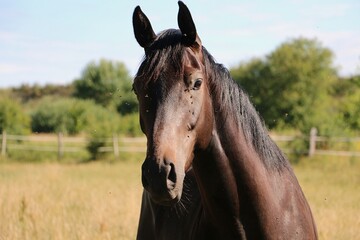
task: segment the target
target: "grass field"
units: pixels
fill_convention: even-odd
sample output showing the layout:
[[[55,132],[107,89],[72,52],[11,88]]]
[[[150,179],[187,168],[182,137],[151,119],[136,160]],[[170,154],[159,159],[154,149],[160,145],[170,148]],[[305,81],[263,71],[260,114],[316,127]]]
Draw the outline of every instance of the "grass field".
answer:
[[[140,160],[129,160],[124,162],[115,163],[61,164],[34,164],[0,163],[0,240],[29,239],[82,239],[86,240],[99,239],[135,239],[141,197]],[[360,159],[338,159],[328,158],[323,160],[319,157],[310,159],[305,159],[294,168],[312,208],[318,227],[320,239],[358,239],[360,232]],[[140,155],[136,158],[141,159]]]

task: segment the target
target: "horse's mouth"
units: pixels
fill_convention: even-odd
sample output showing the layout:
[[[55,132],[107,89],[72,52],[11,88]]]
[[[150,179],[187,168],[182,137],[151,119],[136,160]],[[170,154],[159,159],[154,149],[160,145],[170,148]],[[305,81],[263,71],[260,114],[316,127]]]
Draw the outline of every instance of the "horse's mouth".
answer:
[[[177,204],[180,200],[180,198],[175,197],[174,199],[166,201],[159,202],[158,204],[169,207],[171,207]]]
[[[172,190],[168,190],[166,194],[162,195],[159,195],[149,192],[152,200],[157,204],[165,206],[173,206],[179,202],[181,198],[181,192],[174,189]]]

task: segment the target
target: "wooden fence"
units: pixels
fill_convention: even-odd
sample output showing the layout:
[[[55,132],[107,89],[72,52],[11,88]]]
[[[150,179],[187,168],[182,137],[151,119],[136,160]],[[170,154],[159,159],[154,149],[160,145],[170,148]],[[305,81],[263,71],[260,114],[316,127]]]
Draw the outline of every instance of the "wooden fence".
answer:
[[[339,143],[360,143],[360,137],[333,137],[317,136],[317,128],[312,128],[308,136],[283,136],[271,135],[272,139],[276,142],[290,142],[294,141],[298,139],[307,140],[308,144],[308,147],[305,153],[310,157],[317,155],[324,155],[341,156],[360,157],[360,151],[356,151],[328,149],[321,148],[317,147],[319,144],[323,144],[332,145]],[[291,153],[294,151],[290,149],[282,149],[284,152]]]
[[[59,160],[62,158],[64,153],[84,151],[90,139],[85,137],[74,137],[64,136],[61,133],[48,135],[31,135],[27,136],[17,135],[8,135],[5,131],[0,135],[1,139],[1,156],[5,158],[8,150],[25,151],[39,151],[52,152],[56,153]],[[347,156],[360,157],[360,151],[333,150],[329,149],[317,148],[318,143],[353,143],[360,142],[360,137],[353,138],[343,137],[330,137],[332,138],[317,135],[317,131],[314,127],[308,136],[287,136],[271,135],[272,139],[277,143],[294,141],[298,139],[307,140],[308,144],[308,149],[304,149],[309,156],[320,155]],[[112,152],[116,159],[119,157],[120,152],[146,152],[146,138],[144,137],[131,138],[123,137],[118,137],[115,133],[112,137],[99,139],[96,141],[104,143],[104,146],[99,148],[99,152]],[[293,149],[282,149],[288,153],[292,153]],[[26,144],[27,142],[33,144]],[[36,143],[43,143],[41,144],[34,144]]]
[[[4,157],[7,155],[7,151],[11,150],[22,151],[29,151],[52,152],[56,153],[59,160],[63,157],[64,153],[74,153],[84,151],[86,151],[87,144],[94,139],[78,136],[75,137],[71,136],[65,136],[61,133],[55,134],[29,135],[30,136],[16,135],[10,135],[4,132],[0,135],[1,141],[1,156]],[[96,139],[97,142],[103,143],[103,146],[98,149],[99,152],[111,152],[118,159],[120,152],[146,152],[146,138],[142,137],[120,137],[114,133],[113,137]]]

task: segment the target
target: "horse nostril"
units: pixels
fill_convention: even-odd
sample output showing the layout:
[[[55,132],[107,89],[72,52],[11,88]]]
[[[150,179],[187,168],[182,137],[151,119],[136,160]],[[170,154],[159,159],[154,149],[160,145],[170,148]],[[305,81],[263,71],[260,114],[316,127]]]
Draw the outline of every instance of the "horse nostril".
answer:
[[[157,194],[162,194],[174,190],[176,184],[177,178],[175,169],[175,165],[169,161],[165,159],[160,164],[155,161],[151,161],[154,159],[147,159],[142,166],[142,173],[141,178],[143,187],[148,191]]]
[[[170,163],[169,165],[170,169],[168,173],[167,181],[168,180],[172,181],[171,182],[170,184],[175,184],[176,182],[177,177],[176,176],[175,167],[173,163]]]

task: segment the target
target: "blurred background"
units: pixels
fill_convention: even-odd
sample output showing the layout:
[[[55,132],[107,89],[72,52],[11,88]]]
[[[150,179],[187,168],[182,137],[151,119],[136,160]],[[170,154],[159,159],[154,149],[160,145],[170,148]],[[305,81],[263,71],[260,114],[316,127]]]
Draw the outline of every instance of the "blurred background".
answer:
[[[88,1],[0,0],[0,220],[9,219],[5,224],[0,224],[0,239],[134,239],[141,196],[140,165],[145,153],[146,141],[138,124],[138,104],[132,89],[132,81],[141,62],[144,52],[135,40],[132,27],[132,12],[138,4],[150,20],[156,33],[169,28],[177,28],[177,1]],[[218,62],[226,66],[235,80],[245,89],[268,128],[272,137],[289,157],[315,213],[321,239],[355,239],[359,234],[360,219],[353,214],[359,211],[360,188],[360,2],[355,0],[337,1],[333,0],[241,1],[230,0],[216,1],[200,0],[195,2],[185,1],[191,12],[203,44]],[[43,188],[62,202],[55,206],[53,199],[44,193]],[[48,217],[46,208],[55,210]],[[79,190],[77,195],[72,191],[73,187]],[[123,196],[132,199],[130,205]],[[89,165],[71,165],[85,162]],[[130,183],[133,190],[126,189]],[[34,172],[41,176],[34,178]],[[90,192],[100,192],[98,196]]]
[[[68,84],[80,76],[83,68],[90,61],[97,61],[102,58],[124,62],[131,75],[135,74],[143,52],[134,40],[132,28],[132,13],[136,5],[140,5],[151,21],[155,32],[170,28],[177,28],[177,1],[105,1],[51,1],[1,0],[0,19],[0,86],[5,87],[26,84]],[[191,11],[199,33],[203,43],[216,59],[228,67],[235,66],[254,57],[263,57],[273,51],[285,41],[300,37],[316,39],[333,52],[333,65],[343,77],[359,72],[359,42],[360,36],[359,19],[359,1],[353,0],[337,1],[333,0],[327,1],[294,0],[288,1],[245,1],[225,0],[220,2],[201,0],[194,2],[186,2]]]
[[[0,87],[1,91],[0,108],[0,131],[5,131],[9,134],[60,133],[70,136],[85,135],[94,138],[105,138],[117,134],[129,136],[141,136],[137,118],[137,101],[131,90],[132,81],[143,56],[143,50],[134,39],[132,25],[132,13],[136,5],[140,5],[151,21],[156,32],[169,28],[177,28],[177,15],[178,7],[176,1],[157,2],[141,1],[90,1],[10,1],[2,0],[0,12]],[[360,129],[360,26],[360,3],[356,1],[318,1],[302,0],[269,2],[264,1],[243,2],[227,0],[222,2],[204,1],[187,3],[191,11],[203,44],[218,62],[229,68],[233,77],[248,93],[267,126],[274,132],[296,135],[309,135],[311,128],[316,128],[319,136],[356,136]],[[291,143],[291,151],[300,154],[309,152],[304,143]],[[93,151],[107,144],[92,143]]]

